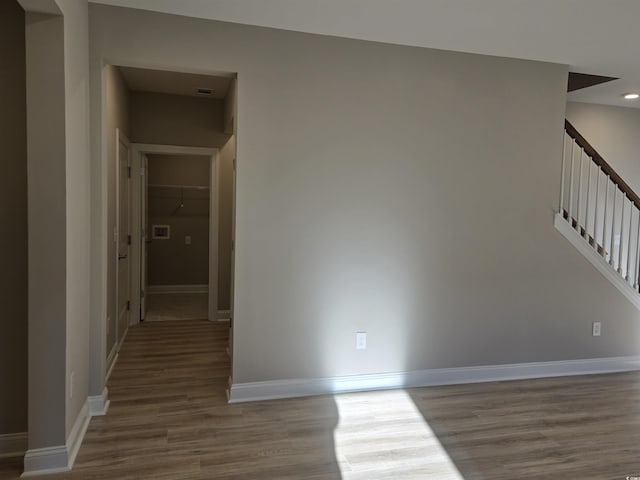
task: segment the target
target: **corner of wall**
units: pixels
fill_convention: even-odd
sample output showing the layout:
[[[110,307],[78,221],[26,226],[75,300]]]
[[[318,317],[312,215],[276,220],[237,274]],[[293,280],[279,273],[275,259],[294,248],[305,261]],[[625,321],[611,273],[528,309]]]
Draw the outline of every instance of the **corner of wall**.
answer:
[[[69,435],[64,445],[43,448],[29,449],[26,453],[24,459],[24,472],[21,477],[27,477],[71,471],[86,432],[91,418],[91,399],[87,398],[74,422]]]

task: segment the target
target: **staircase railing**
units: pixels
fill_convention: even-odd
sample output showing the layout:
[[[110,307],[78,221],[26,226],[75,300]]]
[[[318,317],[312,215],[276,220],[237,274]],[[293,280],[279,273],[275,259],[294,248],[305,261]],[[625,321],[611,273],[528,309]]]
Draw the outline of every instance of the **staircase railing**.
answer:
[[[619,275],[625,282],[637,292],[639,291],[640,256],[640,198],[570,123],[565,120],[565,128],[560,201],[560,214],[569,224]]]

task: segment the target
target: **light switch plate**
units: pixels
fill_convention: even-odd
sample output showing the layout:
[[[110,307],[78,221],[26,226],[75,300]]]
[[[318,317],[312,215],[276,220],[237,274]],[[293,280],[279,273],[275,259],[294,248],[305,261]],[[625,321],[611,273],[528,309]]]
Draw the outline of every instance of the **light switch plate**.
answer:
[[[356,332],[356,349],[366,349],[367,343],[366,332]]]

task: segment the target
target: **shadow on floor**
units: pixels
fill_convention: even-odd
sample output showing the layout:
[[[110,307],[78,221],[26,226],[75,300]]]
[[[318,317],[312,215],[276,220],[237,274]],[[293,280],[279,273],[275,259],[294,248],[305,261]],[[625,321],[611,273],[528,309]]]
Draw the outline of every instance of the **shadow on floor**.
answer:
[[[19,478],[23,470],[23,457],[15,457],[13,458],[8,458],[0,459],[0,480],[11,480]]]

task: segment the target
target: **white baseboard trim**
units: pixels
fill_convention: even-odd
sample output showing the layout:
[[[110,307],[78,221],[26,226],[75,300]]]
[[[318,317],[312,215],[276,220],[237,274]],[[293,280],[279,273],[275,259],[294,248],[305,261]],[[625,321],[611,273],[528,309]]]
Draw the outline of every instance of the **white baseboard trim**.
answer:
[[[128,333],[128,326],[126,330],[119,342],[114,343],[112,349],[107,358],[107,371],[105,379],[105,384],[107,383],[119,358],[119,352],[123,344]]]
[[[569,223],[559,212],[554,216],[554,225],[557,230],[586,257],[588,261],[616,287],[636,308],[640,309],[640,294],[622,278],[622,276],[600,255],[596,251]]]
[[[107,357],[106,366],[107,364],[107,380],[110,374],[117,359],[118,347],[117,342],[114,342],[114,344],[111,349]],[[106,379],[105,382],[106,384]]]
[[[127,335],[129,326],[128,325],[120,341],[118,342],[117,349],[118,353],[120,351],[123,345]]]
[[[108,391],[107,387],[105,387],[100,395],[93,396],[89,396],[88,399],[89,414],[91,417],[98,416],[104,416],[107,412],[110,404],[110,400],[108,398]]]
[[[151,285],[147,286],[146,293],[151,294],[161,294],[184,293],[208,293],[208,285],[197,284],[195,285]]]
[[[55,473],[66,472],[70,470],[68,453],[66,445],[35,449],[31,449],[26,452],[24,459],[24,471],[20,477],[27,477]]]
[[[231,316],[231,310],[218,310],[217,315],[217,320],[220,321],[229,321]]]
[[[31,449],[26,452],[24,459],[24,472],[20,477],[26,477],[71,471],[86,432],[90,420],[89,409],[89,399],[87,399],[76,419],[69,435],[65,445],[35,449]]]
[[[28,446],[28,436],[27,432],[19,432],[21,433],[0,434],[0,458],[18,457],[24,455]]]
[[[116,353],[111,362],[109,365],[106,375],[105,380],[105,384],[107,383],[118,359],[119,357],[118,353]]]
[[[231,386],[228,394],[230,403],[236,403],[252,401],[363,391],[473,383],[552,377],[622,372],[640,370],[640,356],[589,359],[471,367],[437,369],[405,372],[359,375],[326,378],[296,379],[243,383],[236,383]]]
[[[69,455],[69,469],[71,469],[74,463],[87,430],[91,417],[89,403],[89,398],[87,398],[75,421],[67,440],[66,444]]]

